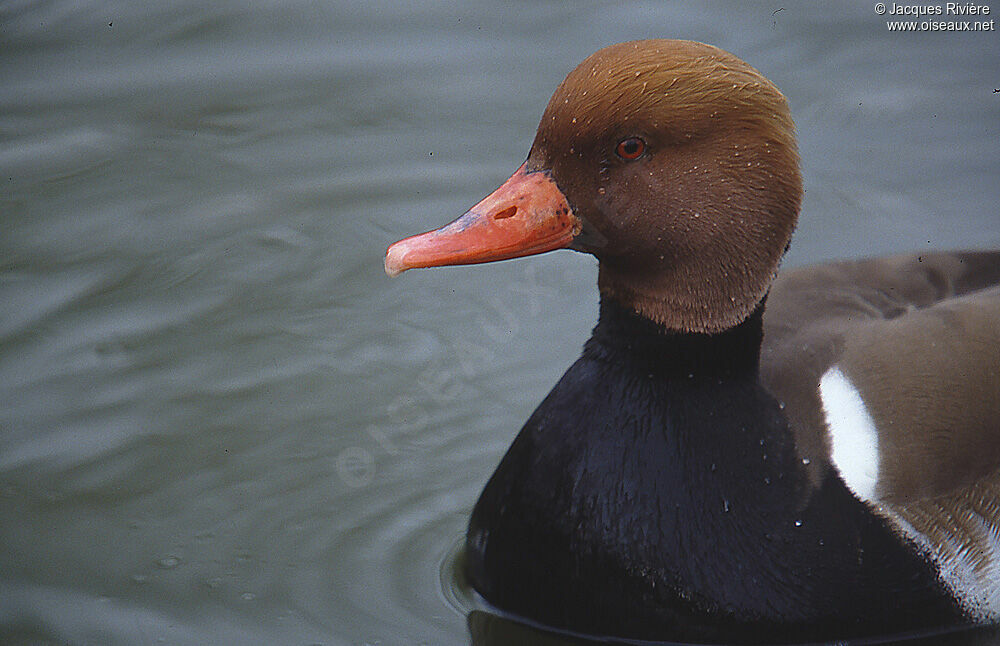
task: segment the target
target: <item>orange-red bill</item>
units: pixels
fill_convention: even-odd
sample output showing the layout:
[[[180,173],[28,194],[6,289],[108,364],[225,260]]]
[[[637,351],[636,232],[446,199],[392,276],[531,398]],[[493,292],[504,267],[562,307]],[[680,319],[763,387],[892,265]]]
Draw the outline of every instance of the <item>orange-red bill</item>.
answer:
[[[490,262],[540,253],[569,246],[581,227],[580,221],[573,213],[565,197],[548,174],[543,172],[527,172],[525,163],[505,183],[458,219],[439,229],[404,239],[389,246],[385,258],[385,271],[392,277],[409,269]]]

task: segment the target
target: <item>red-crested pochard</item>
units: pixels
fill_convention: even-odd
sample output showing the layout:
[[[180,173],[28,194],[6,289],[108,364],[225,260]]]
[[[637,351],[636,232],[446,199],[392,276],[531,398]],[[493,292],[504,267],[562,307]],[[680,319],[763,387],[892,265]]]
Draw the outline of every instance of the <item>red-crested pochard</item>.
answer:
[[[650,40],[613,45],[590,56],[568,75],[548,104],[526,162],[507,182],[452,224],[391,245],[384,266],[391,276],[411,268],[495,261],[567,247],[599,258],[600,317],[583,353],[531,416],[486,486],[471,516],[466,543],[469,580],[488,602],[503,610],[549,626],[596,635],[649,639],[758,642],[834,639],[902,633],[1000,620],[1000,251],[893,256],[777,272],[798,217],[802,190],[792,118],[781,91],[743,60],[710,45],[676,40]]]

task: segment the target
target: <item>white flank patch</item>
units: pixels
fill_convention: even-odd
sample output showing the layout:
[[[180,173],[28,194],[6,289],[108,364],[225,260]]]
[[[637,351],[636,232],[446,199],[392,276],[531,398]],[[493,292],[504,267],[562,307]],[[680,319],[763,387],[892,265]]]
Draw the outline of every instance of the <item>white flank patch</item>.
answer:
[[[877,428],[859,392],[839,367],[833,366],[820,379],[819,390],[831,445],[833,463],[848,488],[861,500],[873,504],[873,510],[894,525],[900,534],[908,537],[937,567],[940,578],[972,619],[989,623],[1000,621],[1000,519],[986,518],[972,505],[966,504],[946,508],[931,500],[913,510],[899,509],[876,500],[880,457],[879,453]],[[936,526],[934,542],[906,519],[908,510],[923,519],[940,517],[943,526]]]
[[[877,430],[875,424],[864,403],[859,392],[838,367],[834,365],[820,378],[819,391],[832,448],[832,460],[840,475],[850,490],[863,501],[874,502],[878,477],[879,459]]]

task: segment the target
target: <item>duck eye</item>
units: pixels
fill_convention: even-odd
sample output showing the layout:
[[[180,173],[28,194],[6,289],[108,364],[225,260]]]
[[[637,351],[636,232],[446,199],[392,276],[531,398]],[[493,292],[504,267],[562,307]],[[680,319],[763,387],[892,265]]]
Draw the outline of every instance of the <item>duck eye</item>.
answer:
[[[635,160],[642,156],[646,150],[646,145],[643,139],[636,137],[630,137],[619,142],[615,151],[618,156],[623,159],[628,161]]]

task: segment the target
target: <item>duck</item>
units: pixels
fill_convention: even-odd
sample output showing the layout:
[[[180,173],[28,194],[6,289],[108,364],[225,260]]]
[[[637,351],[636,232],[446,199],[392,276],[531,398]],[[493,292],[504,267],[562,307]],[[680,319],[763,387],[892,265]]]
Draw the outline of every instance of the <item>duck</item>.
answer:
[[[567,75],[548,102],[526,160],[507,181],[454,222],[390,245],[383,262],[390,277],[410,269],[493,262],[566,248],[598,258],[599,317],[581,354],[531,415],[487,482],[470,516],[465,543],[466,572],[473,589],[497,612],[556,630],[607,638],[750,644],[862,639],[1000,622],[1000,250],[921,252],[779,270],[798,220],[803,192],[795,130],[787,100],[775,85],[743,60],[714,46],[691,41],[658,39],[621,43],[598,50]]]

